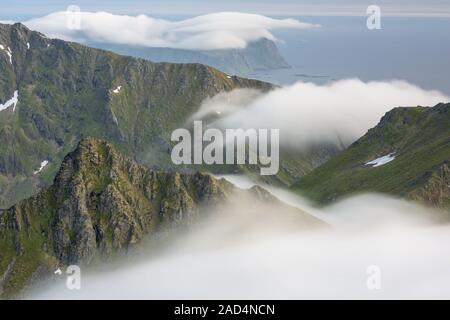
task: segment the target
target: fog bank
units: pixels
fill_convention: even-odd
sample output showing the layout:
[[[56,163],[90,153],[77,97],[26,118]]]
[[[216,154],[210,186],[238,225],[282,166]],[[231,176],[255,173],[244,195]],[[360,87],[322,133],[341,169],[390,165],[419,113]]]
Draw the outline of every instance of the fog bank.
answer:
[[[309,229],[302,219],[296,219],[273,207],[259,204],[254,201],[235,201],[227,205],[222,212],[212,211],[211,217],[164,248],[161,254],[122,266],[116,270],[92,273],[88,271],[83,272],[81,291],[69,291],[63,284],[55,285],[32,296],[38,299],[271,299],[336,298],[340,299],[441,298],[450,298],[450,226],[436,223],[429,215],[429,210],[397,199],[376,195],[364,195],[351,198],[324,209],[315,208],[295,195],[279,191],[279,197],[304,210],[314,212],[315,216],[325,218],[330,227]],[[366,284],[369,276],[367,268],[374,265],[379,268],[381,289],[369,290]],[[245,178],[236,183],[249,188],[250,184]]]
[[[249,42],[265,38],[272,40],[277,40],[270,31],[274,29],[308,29],[320,26],[301,22],[295,19],[274,19],[262,15],[236,12],[222,12],[206,14],[183,20],[176,21],[154,18],[143,14],[135,16],[125,15],[118,15],[106,12],[87,12],[67,11],[65,12],[55,12],[45,16],[25,21],[24,24],[33,30],[39,31],[51,37],[84,43],[94,42],[118,44],[145,47],[158,47],[199,50],[234,49],[245,48]]]
[[[364,82],[358,79],[338,80],[323,86],[305,82],[298,82],[292,85],[276,89],[265,94],[256,94],[254,90],[237,90],[230,93],[222,93],[205,101],[193,118],[201,118],[209,114],[219,114],[221,118],[210,126],[225,128],[257,128],[280,129],[280,143],[296,148],[304,148],[312,144],[323,143],[332,143],[348,145],[366,133],[368,129],[374,127],[385,113],[396,107],[419,106],[433,106],[440,102],[446,102],[450,101],[449,97],[435,90],[425,90],[404,81],[396,80],[382,82],[378,81]]]

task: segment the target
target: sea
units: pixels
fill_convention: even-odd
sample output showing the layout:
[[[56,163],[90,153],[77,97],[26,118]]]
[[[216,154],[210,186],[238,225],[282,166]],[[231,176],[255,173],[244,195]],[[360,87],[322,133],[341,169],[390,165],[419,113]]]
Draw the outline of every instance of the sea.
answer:
[[[278,40],[277,44],[282,54],[292,68],[268,71],[260,71],[250,74],[249,77],[264,80],[281,85],[293,83],[297,81],[304,81],[322,84],[341,79],[358,78],[364,81],[388,81],[394,79],[404,80],[428,90],[433,89],[438,90],[446,94],[450,94],[450,18],[398,17],[381,17],[381,29],[368,30],[365,17],[322,17],[308,16],[306,17],[292,17],[304,22],[320,24],[321,28],[306,30],[276,30],[272,32]]]

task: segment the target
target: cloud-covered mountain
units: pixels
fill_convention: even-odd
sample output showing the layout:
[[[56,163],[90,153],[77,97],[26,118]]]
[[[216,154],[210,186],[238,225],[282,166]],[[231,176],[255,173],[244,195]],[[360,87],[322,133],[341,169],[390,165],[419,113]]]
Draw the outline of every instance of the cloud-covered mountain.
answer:
[[[104,43],[88,43],[90,46],[108,50],[121,54],[147,59],[156,62],[187,63],[199,63],[214,67],[228,74],[233,75],[245,76],[252,72],[259,70],[266,70],[286,68],[290,67],[281,54],[275,42],[266,38],[263,38],[255,41],[249,42],[245,48],[206,50],[195,50],[168,48],[157,48]]]
[[[149,17],[144,15],[132,16],[116,15],[104,12],[68,12],[55,12],[49,15],[24,22],[30,28],[41,32],[53,38],[79,42],[93,47],[110,50],[118,53],[147,59],[157,62],[190,63],[200,63],[208,65],[230,74],[244,75],[257,70],[263,70],[285,68],[289,66],[281,55],[275,43],[276,39],[269,30],[282,28],[301,29],[315,28],[319,26],[292,19],[275,19],[259,15],[233,12],[225,12],[209,14],[179,21],[171,21]]]

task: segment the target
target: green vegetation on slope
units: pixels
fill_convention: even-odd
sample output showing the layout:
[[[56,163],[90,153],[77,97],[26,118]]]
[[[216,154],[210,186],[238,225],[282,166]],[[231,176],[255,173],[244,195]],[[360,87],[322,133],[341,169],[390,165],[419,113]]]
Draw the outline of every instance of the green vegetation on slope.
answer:
[[[327,203],[351,194],[368,191],[386,193],[417,200],[437,207],[450,207],[450,176],[448,168],[450,164],[450,104],[439,104],[432,108],[420,107],[396,108],[387,113],[376,127],[369,130],[365,135],[343,151],[309,174],[301,178],[292,188],[298,192],[320,203]],[[367,162],[394,152],[396,158],[392,161],[376,168],[366,164]]]
[[[19,24],[11,25],[0,24],[0,45],[12,48],[12,65],[6,54],[0,54],[0,100],[9,99],[17,89],[20,98],[14,113],[12,107],[0,112],[0,208],[7,208],[18,200],[27,197],[36,192],[40,185],[49,186],[64,156],[84,137],[91,136],[106,139],[130,156],[142,163],[160,167],[170,164],[170,135],[173,130],[184,125],[184,121],[197,110],[203,100],[220,92],[240,88],[252,88],[268,90],[273,86],[262,82],[227,76],[218,70],[198,64],[180,64],[158,63],[117,55],[113,53],[59,40],[52,40]],[[49,165],[38,175],[33,174],[43,160],[49,160]]]
[[[107,261],[133,250],[143,249],[144,240],[153,241],[152,235],[156,235],[158,231],[168,232],[175,227],[186,227],[206,213],[205,208],[211,206],[217,209],[222,204],[233,194],[241,195],[250,194],[265,204],[278,204],[278,208],[283,208],[289,210],[304,223],[305,227],[322,226],[321,222],[299,210],[280,203],[263,189],[256,187],[248,191],[238,189],[223,179],[216,179],[205,173],[182,173],[157,171],[140,165],[119,153],[109,142],[92,138],[82,139],[76,149],[65,157],[52,185],[30,198],[21,201],[11,208],[0,213],[0,297],[11,297],[16,296],[32,283],[49,275],[58,267],[76,264],[87,266]]]

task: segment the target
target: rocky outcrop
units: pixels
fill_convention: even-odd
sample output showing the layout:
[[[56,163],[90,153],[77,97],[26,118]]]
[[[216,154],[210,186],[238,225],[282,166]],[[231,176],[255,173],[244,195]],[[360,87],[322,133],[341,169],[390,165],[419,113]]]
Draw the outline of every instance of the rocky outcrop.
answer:
[[[67,263],[83,260],[88,261],[97,253],[108,257],[113,252],[124,250],[141,241],[146,234],[162,225],[170,225],[193,220],[198,213],[198,205],[221,201],[232,188],[226,181],[219,181],[206,174],[187,174],[159,172],[141,166],[117,153],[109,143],[92,139],[87,139],[82,141],[76,151],[66,157],[50,191],[54,193],[57,210],[55,212],[55,254],[60,261]]]
[[[66,265],[81,262],[89,264],[96,259],[106,260],[115,255],[123,253],[142,243],[143,238],[162,227],[172,227],[181,223],[185,224],[195,220],[200,213],[200,204],[205,205],[217,203],[226,198],[233,188],[227,181],[218,180],[206,174],[187,174],[159,172],[138,165],[115,150],[113,146],[105,141],[90,138],[82,141],[75,151],[66,156],[52,186],[29,199],[22,201],[10,209],[3,212],[0,217],[0,274],[4,275],[3,282],[19,288],[21,283],[16,278],[28,278],[35,269],[42,264],[50,267],[54,263]]]
[[[27,285],[32,278],[39,278],[36,274],[43,275],[48,274],[57,267],[76,263],[86,265],[90,265],[100,261],[108,261],[116,256],[126,254],[131,250],[141,250],[145,240],[159,232],[169,232],[177,227],[188,226],[205,214],[204,208],[218,205],[225,202],[234,192],[246,193],[266,203],[273,203],[279,201],[262,188],[256,187],[248,191],[237,189],[223,179],[217,179],[207,174],[200,173],[188,174],[153,170],[140,165],[121,154],[108,142],[92,138],[88,138],[81,141],[76,149],[65,157],[52,186],[0,213],[0,289],[5,297],[16,294]],[[300,216],[304,215],[306,224],[320,225],[319,221],[298,210],[292,209]]]

